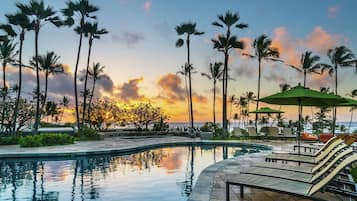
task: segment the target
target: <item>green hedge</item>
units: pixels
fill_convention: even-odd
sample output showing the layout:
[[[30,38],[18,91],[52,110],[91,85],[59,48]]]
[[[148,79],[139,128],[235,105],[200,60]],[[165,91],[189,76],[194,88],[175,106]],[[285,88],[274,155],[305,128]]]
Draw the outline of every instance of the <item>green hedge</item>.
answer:
[[[0,137],[0,145],[14,145],[18,144],[19,138],[18,136],[8,136],[6,137]]]
[[[88,127],[84,127],[80,129],[77,136],[77,140],[83,141],[96,140],[100,140],[100,137],[97,131],[94,129]]]
[[[43,133],[44,134],[35,135],[31,135],[19,138],[19,145],[22,147],[34,147],[47,146],[62,145],[73,144],[74,142],[74,137],[67,134],[53,134],[47,133],[49,134]]]

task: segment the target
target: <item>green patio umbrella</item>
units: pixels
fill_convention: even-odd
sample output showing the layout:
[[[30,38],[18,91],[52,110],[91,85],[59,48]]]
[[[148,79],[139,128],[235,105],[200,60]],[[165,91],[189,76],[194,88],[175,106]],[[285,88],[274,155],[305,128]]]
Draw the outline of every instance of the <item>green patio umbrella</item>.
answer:
[[[302,118],[302,107],[305,106],[334,106],[343,103],[348,102],[340,96],[336,96],[332,94],[323,93],[318,91],[303,87],[299,83],[299,85],[290,89],[286,91],[282,92],[269,96],[260,99],[260,101],[271,104],[284,105],[295,105],[299,106],[298,111],[299,120],[298,121],[298,130],[297,141],[299,147],[300,145],[300,137],[301,127],[300,123]],[[300,146],[297,153],[300,154]]]
[[[254,111],[248,112],[251,113],[266,114],[271,114],[284,113],[283,111],[277,110],[267,107],[263,107],[259,109]]]

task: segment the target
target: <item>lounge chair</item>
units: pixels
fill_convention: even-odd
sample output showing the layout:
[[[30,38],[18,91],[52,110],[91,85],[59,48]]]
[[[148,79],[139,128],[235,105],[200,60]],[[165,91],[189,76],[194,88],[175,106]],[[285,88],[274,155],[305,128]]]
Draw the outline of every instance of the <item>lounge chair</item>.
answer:
[[[271,136],[278,136],[279,134],[279,128],[275,127],[269,127],[268,131],[269,129],[268,135]]]
[[[294,136],[292,128],[283,128],[283,133],[282,133],[284,137],[295,137],[295,134]]]
[[[335,149],[326,157],[320,162],[317,164],[313,166],[300,166],[284,164],[284,165],[273,163],[253,163],[252,165],[253,167],[257,167],[273,169],[287,170],[289,171],[305,173],[313,174],[315,173],[323,167],[326,166],[333,157],[336,157],[341,155],[350,153],[354,149],[352,148],[347,148],[347,145],[344,144]]]
[[[226,181],[226,200],[229,201],[230,199],[230,185],[236,185],[240,186],[240,197],[244,199],[244,187],[248,187],[270,191],[283,193],[314,200],[324,200],[320,198],[315,196],[316,193],[322,190],[330,183],[331,183],[336,176],[347,167],[351,165],[352,163],[357,162],[357,154],[352,154],[347,157],[343,160],[330,172],[320,176],[315,183],[308,183],[299,181],[295,181],[281,178],[277,178],[265,176],[254,175],[246,174],[230,175]]]
[[[247,128],[248,132],[248,135],[251,136],[259,136],[257,133],[255,128],[253,127],[249,127]]]
[[[236,137],[243,136],[243,134],[241,128],[233,128],[233,133],[232,131],[233,136],[238,136]]]
[[[285,165],[279,165],[287,169],[276,169],[268,167],[251,167],[248,169],[240,171],[244,174],[249,174],[265,176],[280,178],[291,180],[304,182],[309,183],[313,183],[324,174],[332,169],[338,162],[340,160],[349,156],[350,155],[354,154],[352,148],[348,148],[341,152],[338,152],[332,155],[335,157],[331,160],[333,161],[326,160],[311,168],[306,167],[305,172],[301,172],[301,170],[296,170],[297,166],[291,169],[286,168]]]
[[[277,153],[269,155],[265,158],[268,163],[269,161],[273,162],[280,161],[285,162],[289,161],[294,162],[305,163],[316,164],[323,160],[332,151],[339,146],[345,144],[343,139],[336,139],[331,143],[327,146],[322,148],[321,152],[317,152],[316,155],[300,155],[285,153],[281,153],[277,154]]]

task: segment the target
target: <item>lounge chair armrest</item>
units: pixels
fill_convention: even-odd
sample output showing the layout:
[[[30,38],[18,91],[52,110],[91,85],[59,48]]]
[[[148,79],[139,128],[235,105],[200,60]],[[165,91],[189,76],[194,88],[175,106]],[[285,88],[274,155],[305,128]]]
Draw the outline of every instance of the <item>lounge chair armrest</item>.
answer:
[[[306,153],[307,150],[311,151],[310,152],[319,150],[320,148],[308,146],[299,145],[301,146],[297,145],[294,145],[294,151],[296,151],[296,149],[300,147],[301,148],[303,148]]]

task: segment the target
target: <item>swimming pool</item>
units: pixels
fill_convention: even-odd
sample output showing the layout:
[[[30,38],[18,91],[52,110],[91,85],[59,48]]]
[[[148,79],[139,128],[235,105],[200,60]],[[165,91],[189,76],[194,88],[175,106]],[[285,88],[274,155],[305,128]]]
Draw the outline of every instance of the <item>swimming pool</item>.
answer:
[[[13,161],[9,160],[0,162],[0,200],[44,200],[48,201],[63,200],[93,200],[97,201],[101,200],[106,201],[116,200],[135,201],[185,201],[190,194],[198,176],[203,169],[210,165],[227,158],[236,157],[240,155],[261,151],[262,147],[248,146],[223,146],[205,145],[203,146],[186,146],[159,148],[123,155],[96,156],[80,157],[68,159],[54,158],[30,159]]]

